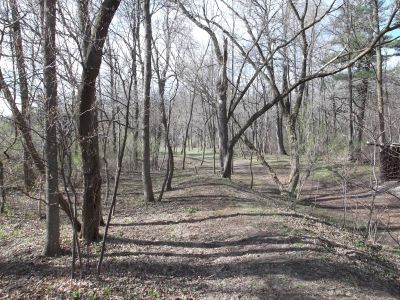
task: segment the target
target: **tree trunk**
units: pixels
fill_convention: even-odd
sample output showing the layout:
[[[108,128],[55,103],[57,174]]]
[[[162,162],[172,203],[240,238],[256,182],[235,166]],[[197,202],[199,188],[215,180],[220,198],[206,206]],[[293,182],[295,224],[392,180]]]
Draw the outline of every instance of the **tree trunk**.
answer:
[[[33,142],[30,129],[22,115],[5,81],[0,67],[0,90],[2,90],[5,98],[9,105],[13,115],[15,121],[18,127],[21,132],[26,146],[33,161],[41,176],[45,176],[46,172],[45,164],[38,152]],[[74,218],[70,207],[67,201],[66,201],[60,192],[58,196],[60,206],[71,220]],[[81,224],[76,218],[74,222],[77,231],[81,231]]]
[[[347,71],[348,71],[348,95],[349,113],[348,118],[349,116],[349,126],[348,131],[349,129],[348,136],[348,158],[349,162],[354,160],[354,146],[353,141],[354,139],[353,134],[354,130],[353,115],[353,78],[352,67],[349,67]]]
[[[219,58],[219,77],[217,82],[218,102],[218,129],[219,139],[220,161],[220,165],[221,169],[222,177],[226,178],[230,178],[232,173],[231,164],[233,149],[231,151],[228,144],[229,140],[228,125],[227,106],[227,91],[228,87],[227,70],[227,39],[224,39],[223,53],[221,58]]]
[[[44,40],[44,74],[45,100],[45,137],[46,176],[47,222],[47,228],[45,252],[45,256],[55,256],[59,255],[61,251],[60,244],[60,233],[58,189],[58,169],[57,130],[57,81],[55,32],[56,34],[56,0],[44,0],[44,24],[43,28]]]
[[[192,95],[190,105],[189,118],[186,127],[185,134],[183,142],[183,151],[182,170],[185,170],[186,152],[186,148],[188,143],[188,139],[189,131],[192,119],[193,113],[194,102],[196,95],[195,90]]]
[[[375,62],[376,80],[376,88],[377,106],[379,126],[379,142],[384,145],[386,142],[385,123],[384,104],[383,89],[382,60],[381,45],[381,41],[378,41],[375,47],[376,63]],[[379,34],[380,30],[379,19],[379,0],[371,0],[372,10],[372,17],[375,35]]]
[[[366,105],[368,94],[369,87],[368,78],[363,78],[361,84],[357,88],[357,92],[359,100],[358,104],[355,102],[358,108],[356,114],[357,123],[356,132],[356,140],[354,150],[354,159],[358,161],[362,161],[362,139],[364,128],[364,122]]]
[[[134,40],[133,49],[132,62],[133,70],[132,68],[133,84],[133,91],[134,97],[133,110],[134,108],[133,115],[133,149],[132,151],[133,169],[135,172],[138,168],[139,158],[138,150],[139,136],[139,93],[138,89],[137,62],[137,54],[140,50],[140,46],[138,46],[140,42],[140,24],[141,12],[139,0],[136,4],[135,17],[133,21],[134,23]]]
[[[13,23],[12,30],[13,28],[13,42],[16,58],[17,67],[18,73],[18,80],[20,88],[21,108],[21,112],[28,126],[30,127],[29,104],[29,90],[27,78],[26,67],[24,52],[22,41],[21,27],[20,22],[20,17],[17,5],[16,0],[9,0],[12,15]],[[35,182],[35,174],[33,170],[33,163],[28,150],[24,146],[23,153],[23,159],[24,181],[25,187],[28,192],[33,186]]]
[[[4,213],[5,210],[6,196],[4,185],[4,168],[3,163],[0,159],[0,202],[0,212],[1,214]]]
[[[82,160],[82,168],[84,176],[84,188],[83,195],[82,216],[83,226],[82,235],[85,240],[89,242],[97,240],[99,231],[101,204],[101,186],[100,163],[96,98],[96,81],[102,60],[102,52],[110,23],[119,5],[120,1],[116,0],[104,0],[102,4],[93,26],[91,39],[85,51],[86,55],[83,65],[83,69],[78,97],[79,103],[79,132]]]
[[[145,36],[145,55],[144,78],[144,96],[143,111],[142,126],[143,124],[142,133],[143,150],[142,157],[142,176],[144,191],[144,200],[147,202],[155,202],[153,191],[151,175],[150,146],[150,133],[149,128],[151,87],[152,71],[152,63],[151,59],[152,55],[152,28],[150,10],[150,0],[144,0],[143,5],[144,24]]]
[[[290,153],[290,163],[291,169],[289,177],[289,181],[288,190],[289,195],[293,195],[293,194],[297,187],[299,181],[300,175],[300,167],[299,169],[300,161],[298,147],[298,141],[296,129],[296,121],[291,117],[286,118],[286,123],[289,141]]]
[[[279,107],[279,105],[276,105],[276,118],[277,116],[276,125],[276,129],[278,152],[279,155],[288,155],[284,146],[283,129],[283,118],[282,113]]]
[[[134,114],[133,112],[134,117],[133,126],[134,126],[133,133],[133,148],[132,152],[133,168],[136,171],[138,168],[138,155],[139,157],[138,151],[139,131],[139,107],[138,98],[136,98],[134,104],[133,103],[134,110]],[[136,83],[136,92],[137,90],[137,81]],[[136,94],[137,96],[137,91]]]

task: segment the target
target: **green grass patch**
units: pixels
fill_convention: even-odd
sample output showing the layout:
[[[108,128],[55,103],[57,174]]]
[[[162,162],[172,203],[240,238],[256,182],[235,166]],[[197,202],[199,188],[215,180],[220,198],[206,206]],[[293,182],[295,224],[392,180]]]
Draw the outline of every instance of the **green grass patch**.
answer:
[[[352,242],[354,246],[355,247],[360,250],[365,250],[366,246],[365,242],[362,240],[353,240]]]
[[[148,291],[148,296],[152,298],[159,298],[160,296],[159,292],[155,289],[152,289]]]
[[[198,208],[190,207],[186,209],[187,212],[191,214],[193,214],[199,211],[199,209]]]

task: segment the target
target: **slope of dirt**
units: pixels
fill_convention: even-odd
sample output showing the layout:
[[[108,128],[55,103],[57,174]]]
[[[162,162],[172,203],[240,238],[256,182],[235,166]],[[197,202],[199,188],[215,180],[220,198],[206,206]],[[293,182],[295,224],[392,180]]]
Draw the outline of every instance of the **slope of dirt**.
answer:
[[[398,299],[400,295],[400,272],[396,263],[398,256],[383,249],[379,251],[357,244],[358,237],[332,226],[321,220],[289,210],[284,203],[280,202],[272,189],[261,194],[229,181],[208,174],[191,175],[187,172],[178,174],[174,191],[166,193],[162,204],[145,206],[130,188],[134,179],[125,178],[117,208],[116,215],[113,219],[101,279],[96,279],[93,275],[99,252],[99,243],[84,251],[83,263],[86,274],[83,279],[70,279],[70,254],[54,259],[41,256],[46,223],[27,215],[0,217],[0,299],[211,299]],[[62,228],[63,249],[69,254],[71,238],[69,225],[65,223]]]

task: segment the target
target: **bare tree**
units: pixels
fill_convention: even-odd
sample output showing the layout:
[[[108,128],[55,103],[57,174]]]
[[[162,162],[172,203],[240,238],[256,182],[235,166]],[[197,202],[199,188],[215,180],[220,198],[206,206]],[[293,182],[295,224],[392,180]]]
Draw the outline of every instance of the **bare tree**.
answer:
[[[89,242],[97,240],[99,232],[100,217],[101,209],[101,185],[100,162],[98,134],[98,128],[96,98],[96,80],[99,73],[103,55],[102,51],[108,31],[109,26],[120,3],[118,0],[104,0],[94,22],[90,40],[84,52],[86,56],[84,57],[83,68],[78,96],[79,108],[79,132],[82,160],[82,165],[84,180],[84,185],[82,215],[83,228],[82,233],[83,237]]]
[[[47,229],[45,255],[50,256],[57,256],[60,252],[60,232],[58,192],[58,162],[57,139],[57,114],[58,110],[57,103],[57,81],[56,58],[56,0],[44,0],[44,23],[43,27],[44,43],[44,72],[45,102],[45,144],[46,166],[46,176],[47,222]]]
[[[22,41],[22,34],[21,30],[20,17],[16,0],[9,0],[11,10],[13,26],[13,42],[16,59],[17,68],[18,74],[18,81],[20,88],[21,108],[21,112],[29,127],[30,127],[30,119],[29,112],[30,100],[25,58],[25,54]],[[25,188],[30,191],[35,181],[35,175],[33,171],[32,165],[32,161],[29,154],[28,150],[24,146],[23,158],[24,156],[24,178]]]
[[[150,9],[150,0],[143,0],[143,6],[144,28],[145,34],[144,41],[145,45],[144,74],[144,95],[142,123],[142,141],[143,145],[142,162],[142,176],[144,191],[144,198],[146,202],[155,202],[151,177],[150,144],[150,133],[149,129],[150,107],[151,89],[152,71],[152,27]]]

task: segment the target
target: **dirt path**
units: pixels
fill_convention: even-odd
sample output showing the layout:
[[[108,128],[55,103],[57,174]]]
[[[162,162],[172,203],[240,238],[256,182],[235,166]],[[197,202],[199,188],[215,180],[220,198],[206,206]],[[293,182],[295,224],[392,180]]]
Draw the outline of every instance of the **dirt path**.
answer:
[[[134,197],[123,196],[132,194],[130,181],[124,182],[126,188],[121,191],[121,197],[112,226],[101,281],[89,275],[82,280],[70,280],[70,256],[65,256],[51,260],[40,255],[45,228],[43,221],[27,218],[21,222],[14,216],[1,219],[0,224],[3,234],[0,238],[0,298],[53,299],[173,299],[336,299],[340,298],[361,299],[400,299],[399,269],[393,262],[398,256],[384,250],[377,252],[358,244],[357,237],[311,217],[288,210],[285,204],[277,200],[273,190],[262,195],[216,176],[202,174],[189,176],[187,172],[178,175],[175,191],[167,193],[163,204],[146,207]],[[99,247],[95,245],[84,263],[93,268],[97,259]],[[68,250],[70,246],[69,226],[63,225],[63,248]]]

